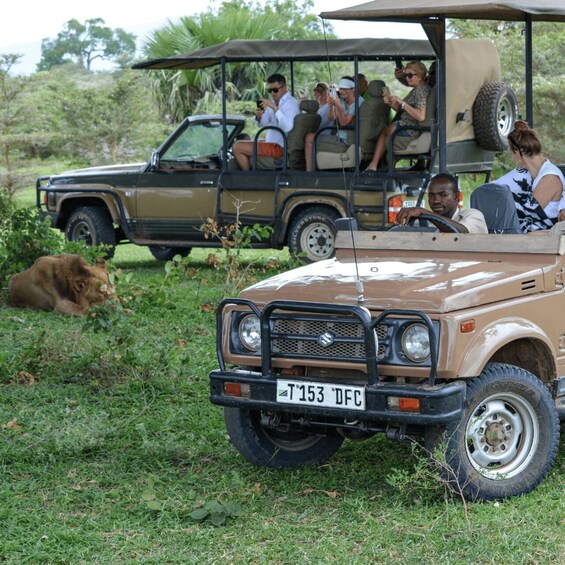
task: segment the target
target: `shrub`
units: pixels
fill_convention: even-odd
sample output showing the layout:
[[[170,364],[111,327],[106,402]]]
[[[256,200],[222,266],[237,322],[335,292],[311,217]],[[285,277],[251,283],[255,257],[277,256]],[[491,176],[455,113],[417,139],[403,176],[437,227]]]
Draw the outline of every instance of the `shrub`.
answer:
[[[52,229],[49,217],[42,219],[37,208],[29,208],[17,209],[5,192],[0,192],[0,285],[4,285],[10,275],[19,272],[28,268],[41,256],[63,253],[73,253],[82,255],[89,263],[94,263],[97,257],[105,257],[107,246],[101,245],[94,247],[87,246],[85,242],[66,242],[61,233]]]
[[[63,250],[64,242],[61,235],[50,228],[50,219],[41,220],[38,209],[33,208],[15,209],[8,197],[0,197],[0,284],[4,283],[8,276],[28,268],[41,256],[59,253]]]

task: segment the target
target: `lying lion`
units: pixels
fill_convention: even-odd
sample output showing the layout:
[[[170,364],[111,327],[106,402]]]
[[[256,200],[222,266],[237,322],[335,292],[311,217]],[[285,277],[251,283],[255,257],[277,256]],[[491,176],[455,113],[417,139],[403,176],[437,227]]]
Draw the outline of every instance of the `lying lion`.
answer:
[[[9,284],[9,294],[11,303],[17,306],[21,306],[54,311],[62,314],[73,315],[84,315],[86,311],[94,305],[101,304],[107,300],[115,297],[115,291],[109,282],[106,262],[102,259],[98,259],[95,266],[89,265],[81,255],[61,255],[40,257],[29,269],[13,276]]]

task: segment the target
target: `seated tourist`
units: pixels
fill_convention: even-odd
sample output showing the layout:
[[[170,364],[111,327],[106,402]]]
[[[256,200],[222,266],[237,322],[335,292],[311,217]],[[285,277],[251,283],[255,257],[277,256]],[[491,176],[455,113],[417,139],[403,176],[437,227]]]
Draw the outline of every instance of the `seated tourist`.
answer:
[[[364,101],[362,97],[358,96],[356,105],[355,94],[355,83],[351,77],[342,77],[337,86],[338,89],[337,96],[333,96],[328,92],[328,104],[329,106],[328,119],[336,122],[338,129],[337,134],[332,136],[325,136],[317,145],[318,149],[344,151],[348,148],[350,144],[348,140],[347,131],[343,129],[351,125],[355,119],[356,107],[360,106]],[[313,171],[312,145],[313,135],[306,146],[307,171]]]
[[[430,87],[426,80],[427,70],[424,64],[418,61],[412,61],[404,68],[402,76],[412,89],[404,99],[397,96],[389,95],[384,98],[386,103],[400,114],[383,132],[378,139],[373,157],[365,171],[376,171],[382,158],[386,151],[388,138],[392,135],[398,126],[416,126],[425,120],[427,102],[430,92]],[[406,137],[410,139],[416,139],[420,133],[416,130],[401,130],[397,135]]]
[[[267,78],[268,90],[271,94],[272,100],[265,99],[261,101],[261,105],[256,108],[254,120],[260,127],[271,126],[280,127],[286,134],[292,129],[295,116],[300,113],[299,102],[292,96],[288,90],[285,77],[280,74],[273,74]],[[269,129],[266,134],[265,141],[257,141],[257,156],[279,158],[283,156],[284,140],[282,134],[274,129]],[[251,169],[251,161],[254,151],[254,141],[236,141],[233,146],[233,155],[240,169],[247,171]]]
[[[549,229],[559,220],[565,219],[565,179],[560,169],[543,156],[540,138],[535,131],[529,127],[527,123],[521,120],[517,120],[514,126],[514,130],[508,135],[509,148],[516,168],[497,180],[496,183],[509,185],[513,195],[520,224],[525,232]]]

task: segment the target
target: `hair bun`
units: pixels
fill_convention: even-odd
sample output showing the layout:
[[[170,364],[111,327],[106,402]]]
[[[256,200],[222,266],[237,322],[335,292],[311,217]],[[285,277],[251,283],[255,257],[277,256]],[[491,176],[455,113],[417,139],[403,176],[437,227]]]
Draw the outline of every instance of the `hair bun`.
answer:
[[[514,124],[514,130],[518,132],[532,131],[528,124],[528,123],[523,120],[516,120]]]

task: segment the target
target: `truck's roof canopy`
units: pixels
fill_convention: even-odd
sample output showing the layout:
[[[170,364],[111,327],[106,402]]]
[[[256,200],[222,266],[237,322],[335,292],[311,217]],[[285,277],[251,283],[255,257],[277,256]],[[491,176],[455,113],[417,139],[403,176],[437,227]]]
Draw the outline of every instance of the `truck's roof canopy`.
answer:
[[[133,68],[138,69],[200,69],[220,64],[222,62],[302,61],[345,61],[354,59],[363,60],[374,60],[378,59],[391,60],[398,58],[406,59],[428,59],[436,56],[428,40],[422,40],[359,38],[360,39],[314,40],[235,40],[199,49],[189,53],[137,63]]]
[[[421,22],[421,18],[430,18],[441,17],[455,19],[480,19],[521,21],[528,15],[535,21],[565,21],[565,3],[561,0],[467,0],[463,2],[459,0],[377,0],[329,12],[323,12],[319,15],[324,19],[363,20],[410,21]]]

